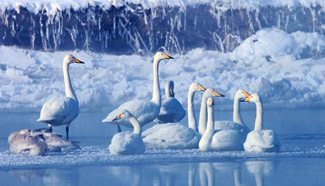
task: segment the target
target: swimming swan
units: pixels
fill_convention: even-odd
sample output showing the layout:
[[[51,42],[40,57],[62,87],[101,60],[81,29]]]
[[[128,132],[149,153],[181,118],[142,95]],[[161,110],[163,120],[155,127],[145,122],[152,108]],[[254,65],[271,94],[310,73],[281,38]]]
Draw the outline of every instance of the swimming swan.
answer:
[[[214,103],[213,98],[209,97],[207,100],[208,110],[208,119],[206,129],[200,140],[199,145],[199,149],[202,151],[223,151],[238,150],[242,150],[243,148],[243,143],[246,137],[242,135],[244,134],[238,130],[222,130],[214,131],[214,115],[213,110]]]
[[[140,124],[134,116],[129,111],[125,110],[118,114],[114,120],[118,120],[122,119],[129,120],[129,121],[132,125],[134,129],[133,132],[129,131],[121,132],[114,135],[109,146],[109,150],[111,154],[120,155],[122,155],[141,154],[145,152],[145,146],[143,142],[141,137],[142,129]]]
[[[249,97],[250,95],[250,94],[243,90],[238,90],[235,94],[234,100],[233,113],[233,121],[215,121],[214,128],[214,130],[228,129],[237,130],[242,130],[247,135],[250,130],[249,129],[243,122],[241,118],[240,109],[240,102]]]
[[[254,130],[250,132],[247,136],[247,138],[244,144],[244,147],[245,151],[252,152],[278,152],[281,146],[277,137],[276,133],[272,130],[263,130],[263,124],[262,101],[257,93],[254,93],[249,97],[244,100],[246,102],[252,102],[256,104],[256,114],[255,125]]]
[[[51,132],[52,130],[52,126],[66,125],[66,138],[69,139],[69,127],[71,122],[78,116],[79,112],[79,106],[78,99],[74,91],[70,80],[69,69],[69,65],[73,63],[77,63],[81,64],[85,63],[70,55],[66,55],[63,61],[63,71],[65,88],[66,96],[64,97],[54,98],[49,100],[44,104],[40,113],[40,117],[37,121],[45,123],[49,125]]]
[[[41,136],[31,136],[30,134],[30,130],[26,129],[25,129],[23,130],[22,130],[11,133],[9,137],[8,136],[8,140],[10,147],[10,151],[15,154],[31,155],[35,156],[39,155],[43,155],[47,152],[48,148],[43,137]]]
[[[179,123],[157,124],[150,128],[144,131],[142,136],[145,144],[147,148],[183,149],[197,148],[200,137],[196,131],[195,115],[194,112],[193,103],[195,92],[205,91],[205,88],[201,85],[197,83],[192,83],[189,89],[188,94],[188,127],[187,127]],[[217,94],[219,93],[214,93]]]
[[[169,81],[166,83],[165,90],[166,99],[162,101],[162,103],[159,115],[154,121],[157,123],[165,123],[172,122],[174,123],[179,121],[183,119],[186,113],[182,105],[174,96],[175,96],[174,89],[174,83],[173,81]]]
[[[142,126],[152,121],[159,115],[161,104],[161,100],[158,69],[159,69],[159,63],[161,60],[168,59],[173,59],[173,57],[167,55],[161,52],[157,52],[154,57],[153,68],[153,95],[151,100],[138,100],[138,99],[126,102],[121,105],[110,113],[108,115],[102,122],[106,122],[112,124],[123,125],[131,128],[132,126],[128,120],[124,119],[114,120],[116,116],[116,115],[120,114],[122,110],[127,110],[132,113],[132,114],[139,122],[141,126]]]

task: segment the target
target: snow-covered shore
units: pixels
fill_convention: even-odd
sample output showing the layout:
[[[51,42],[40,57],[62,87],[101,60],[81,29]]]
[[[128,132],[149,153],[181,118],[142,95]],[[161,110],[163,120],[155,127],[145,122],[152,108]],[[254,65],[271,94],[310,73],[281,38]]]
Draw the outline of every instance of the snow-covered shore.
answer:
[[[182,103],[186,103],[188,86],[193,82],[198,82],[205,86],[214,88],[228,97],[223,99],[218,99],[218,104],[230,104],[236,90],[241,88],[251,92],[257,92],[261,94],[264,102],[275,107],[294,107],[298,105],[303,105],[307,106],[318,105],[324,106],[325,90],[325,67],[324,58],[317,59],[305,58],[304,53],[308,52],[323,53],[325,48],[325,37],[316,33],[295,32],[290,34],[275,28],[261,30],[247,39],[231,53],[223,53],[216,51],[208,51],[201,49],[195,49],[182,56],[176,54],[175,59],[160,63],[160,79],[162,93],[165,80],[174,80],[176,96]],[[62,59],[68,52],[87,63],[83,65],[73,64],[70,70],[73,84],[80,101],[81,109],[94,109],[104,106],[118,105],[122,102],[136,98],[143,99],[150,99],[152,90],[152,56],[126,55],[118,56],[86,51],[59,51],[54,53],[21,49],[14,47],[0,46],[0,109],[39,109],[45,101],[54,96],[64,95],[64,88],[62,70]],[[197,102],[201,96],[197,96]]]

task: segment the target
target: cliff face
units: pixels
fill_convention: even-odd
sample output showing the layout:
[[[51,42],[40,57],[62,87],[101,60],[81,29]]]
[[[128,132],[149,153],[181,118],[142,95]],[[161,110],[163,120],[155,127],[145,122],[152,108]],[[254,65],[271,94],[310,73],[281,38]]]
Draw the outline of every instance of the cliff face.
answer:
[[[96,5],[75,9],[71,8],[58,10],[50,14],[44,9],[34,12],[22,6],[15,9],[2,9],[0,13],[0,44],[8,46],[16,45],[20,47],[46,51],[82,49],[115,54],[145,53],[157,51],[162,46],[171,52],[182,53],[197,47],[225,52],[231,51],[245,39],[265,27],[277,27],[289,33],[297,31],[310,32],[316,32],[325,35],[325,12],[322,6],[318,5],[306,7],[301,6],[291,7],[277,7],[267,6],[256,8],[225,8],[221,6],[206,4],[200,4],[183,7],[159,7],[145,8],[141,5],[129,4],[123,6],[106,8]],[[307,51],[306,55],[318,58],[317,54]]]

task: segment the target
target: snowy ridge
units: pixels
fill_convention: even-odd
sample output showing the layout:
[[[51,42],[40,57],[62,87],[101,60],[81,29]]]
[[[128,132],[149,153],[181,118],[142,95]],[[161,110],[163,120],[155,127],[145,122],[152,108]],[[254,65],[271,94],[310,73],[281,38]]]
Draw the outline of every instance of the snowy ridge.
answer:
[[[0,169],[6,170],[7,169],[17,169],[22,168],[26,169],[31,168],[37,168],[41,167],[44,168],[77,166],[94,165],[112,164],[147,163],[154,163],[163,162],[170,163],[174,162],[205,161],[219,161],[223,160],[246,159],[244,160],[251,159],[255,160],[258,159],[283,158],[325,158],[325,150],[321,148],[319,149],[306,150],[288,151],[283,151],[279,153],[250,153],[241,151],[233,152],[202,152],[198,150],[148,150],[144,153],[146,154],[125,156],[121,155],[111,155],[108,150],[93,146],[85,147],[80,150],[66,154],[54,154],[43,156],[31,157],[33,156],[15,155],[12,154],[8,151],[0,152]]]
[[[225,9],[239,9],[246,8],[250,9],[253,8],[270,6],[277,7],[292,7],[297,6],[314,7],[318,5],[325,8],[325,2],[321,0],[275,0],[271,1],[267,0],[204,0],[57,0],[53,1],[49,0],[20,0],[16,1],[8,0],[2,0],[0,3],[0,10],[6,10],[15,9],[18,13],[21,7],[25,7],[31,12],[37,13],[43,10],[46,10],[47,14],[54,14],[58,11],[61,11],[67,9],[71,9],[76,10],[86,8],[90,6],[97,6],[101,7],[105,9],[109,9],[113,6],[117,8],[123,6],[127,6],[131,4],[136,5],[140,5],[146,9],[158,7],[179,7],[185,10],[187,6],[193,6],[201,4],[207,4],[211,5],[215,7],[219,7],[220,10]]]
[[[264,102],[274,107],[290,107],[300,105],[324,105],[325,91],[325,67],[324,58],[317,59],[307,58],[305,53],[316,54],[314,55],[324,54],[325,44],[325,37],[316,33],[295,32],[290,34],[275,28],[262,30],[247,39],[231,53],[223,53],[216,51],[209,51],[198,49],[193,50],[184,55],[175,55],[176,59],[160,62],[160,77],[162,96],[164,97],[164,83],[168,80],[174,80],[176,97],[184,104],[186,103],[188,87],[193,82],[198,82],[207,87],[211,87],[226,95],[226,98],[218,99],[217,104],[231,104],[235,91],[240,88],[252,92],[259,92]],[[152,56],[126,55],[118,56],[81,51],[59,52],[54,53],[20,49],[13,47],[0,46],[0,109],[22,109],[36,108],[37,111],[49,98],[60,95],[64,95],[64,87],[62,69],[62,61],[64,56],[69,53],[86,62],[86,65],[72,64],[70,70],[73,85],[80,102],[81,109],[97,109],[104,106],[114,106],[128,100],[136,98],[143,99],[150,99],[152,92]],[[202,97],[199,93],[195,100],[197,104]]]

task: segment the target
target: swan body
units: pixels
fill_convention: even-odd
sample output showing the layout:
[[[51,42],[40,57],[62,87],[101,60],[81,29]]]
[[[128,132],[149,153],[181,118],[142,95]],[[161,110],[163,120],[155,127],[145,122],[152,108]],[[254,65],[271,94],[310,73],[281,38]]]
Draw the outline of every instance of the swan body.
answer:
[[[151,100],[135,100],[129,101],[121,105],[110,113],[108,115],[102,122],[107,123],[126,126],[131,128],[132,126],[128,120],[127,119],[123,119],[115,120],[116,115],[117,115],[122,112],[122,111],[127,110],[137,119],[141,126],[142,126],[152,121],[159,115],[161,104],[161,100],[159,80],[158,72],[159,62],[164,59],[173,59],[173,58],[161,52],[157,52],[154,58],[153,67],[153,96]]]
[[[47,145],[42,137],[43,136],[30,136],[30,130],[26,129],[23,130],[11,133],[8,139],[8,140],[10,147],[10,151],[15,154],[31,155],[35,156],[39,155],[43,155],[47,152],[48,148]]]
[[[57,126],[66,125],[66,136],[69,140],[69,127],[71,122],[78,116],[79,112],[79,104],[78,99],[74,91],[70,80],[69,69],[69,65],[73,63],[77,63],[81,64],[85,63],[70,55],[66,55],[63,61],[63,70],[65,87],[66,97],[60,97],[51,99],[44,104],[41,110],[39,119],[37,121],[46,123],[50,126],[50,130],[52,130],[52,126]]]
[[[156,123],[167,123],[171,122],[174,123],[179,121],[184,118],[184,117],[186,113],[182,105],[174,96],[175,96],[174,89],[174,82],[172,81],[168,81],[166,84],[165,89],[166,99],[162,101],[162,103],[159,115],[158,116],[155,120]]]
[[[216,96],[223,96],[215,91],[211,89],[204,90],[206,89],[198,83],[192,83],[189,89],[188,94],[188,127],[184,126],[179,123],[158,124],[144,131],[142,136],[145,144],[148,148],[153,148],[176,149],[188,149],[197,148],[200,139],[200,135],[196,131],[196,124],[193,105],[194,96],[195,92],[204,91],[208,91],[205,94]]]
[[[200,142],[199,143],[199,149],[202,151],[223,151],[242,150],[243,148],[243,142],[245,141],[245,137],[246,137],[244,133],[238,130],[229,130],[229,129],[214,131],[214,123],[213,108],[214,102],[213,100],[210,96],[207,100],[208,110],[208,117],[207,126],[205,131],[201,138]]]
[[[256,105],[256,114],[255,125],[254,130],[250,132],[247,136],[247,138],[244,144],[244,147],[245,151],[252,152],[278,152],[281,146],[276,134],[273,130],[263,130],[263,122],[262,105],[262,101],[259,96],[259,95],[255,93],[250,96],[243,101],[248,102],[254,102]]]
[[[245,133],[246,133],[246,136],[250,130],[243,122],[241,118],[240,109],[240,102],[246,98],[250,96],[250,94],[243,90],[238,90],[235,94],[234,100],[233,113],[233,121],[215,121],[214,128],[216,130],[222,130],[226,129],[233,130],[240,130]]]
[[[142,131],[140,123],[137,120],[129,111],[125,110],[116,116],[115,120],[124,119],[128,119],[131,124],[132,124],[134,128],[133,132],[127,131],[118,133],[114,135],[109,146],[109,150],[111,154],[118,155],[123,155],[140,154],[144,153],[146,148],[142,140],[141,135]]]

